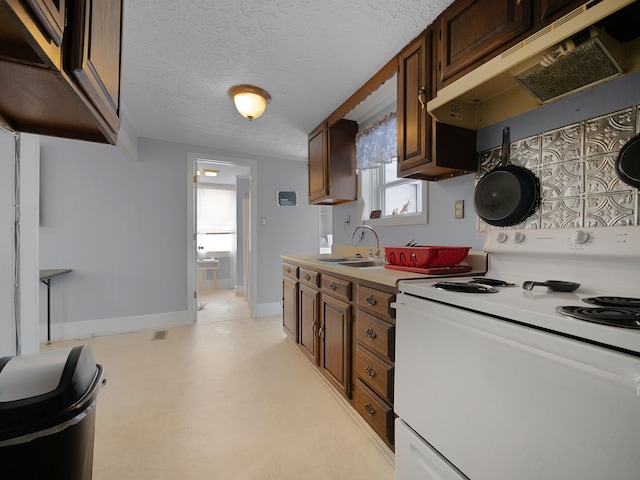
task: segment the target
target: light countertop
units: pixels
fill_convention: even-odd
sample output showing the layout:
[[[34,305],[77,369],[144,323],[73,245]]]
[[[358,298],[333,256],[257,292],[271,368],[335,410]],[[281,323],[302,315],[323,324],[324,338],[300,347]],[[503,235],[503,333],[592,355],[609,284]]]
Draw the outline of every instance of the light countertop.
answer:
[[[444,277],[440,275],[432,275],[388,269],[383,266],[363,267],[353,267],[340,265],[336,263],[322,261],[323,259],[347,256],[352,256],[348,253],[341,255],[336,253],[335,248],[332,254],[318,254],[280,255],[283,261],[311,269],[350,277],[396,288],[400,281],[405,280]],[[461,264],[471,265],[473,270],[463,274],[446,275],[446,277],[453,276],[483,275],[487,269],[487,255],[482,252],[471,251],[465,260]],[[367,259],[365,254],[363,260]]]

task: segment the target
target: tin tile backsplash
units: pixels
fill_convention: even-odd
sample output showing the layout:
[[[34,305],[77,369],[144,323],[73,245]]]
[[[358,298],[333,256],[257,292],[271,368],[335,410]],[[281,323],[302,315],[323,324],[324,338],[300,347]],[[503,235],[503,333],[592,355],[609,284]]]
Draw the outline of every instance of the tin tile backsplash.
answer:
[[[510,143],[510,163],[523,166],[533,171],[540,181],[541,201],[534,214],[518,225],[507,227],[494,227],[478,219],[477,224],[478,233],[500,228],[522,229],[545,228],[585,228],[638,225],[640,221],[640,196],[637,190],[618,179],[615,169],[615,161],[622,146],[636,134],[640,132],[640,105],[595,118]],[[476,178],[476,182],[485,174],[500,164],[500,146],[480,153],[480,165]]]

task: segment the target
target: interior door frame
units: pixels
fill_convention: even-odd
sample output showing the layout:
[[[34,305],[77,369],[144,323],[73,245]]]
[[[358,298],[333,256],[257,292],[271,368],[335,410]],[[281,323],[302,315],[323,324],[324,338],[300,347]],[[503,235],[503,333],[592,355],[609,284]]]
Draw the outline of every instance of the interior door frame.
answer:
[[[257,302],[257,273],[256,242],[257,222],[254,214],[257,210],[257,190],[256,186],[257,170],[257,161],[248,159],[240,159],[209,154],[188,152],[188,156],[187,195],[188,200],[187,211],[187,256],[188,260],[187,265],[187,303],[190,316],[195,323],[197,319],[197,251],[196,188],[194,180],[196,173],[196,163],[200,160],[246,166],[250,167],[250,195],[251,225],[250,240],[251,244],[250,257],[250,279],[244,278],[245,285],[249,284],[249,296],[248,301],[251,318],[255,317]]]

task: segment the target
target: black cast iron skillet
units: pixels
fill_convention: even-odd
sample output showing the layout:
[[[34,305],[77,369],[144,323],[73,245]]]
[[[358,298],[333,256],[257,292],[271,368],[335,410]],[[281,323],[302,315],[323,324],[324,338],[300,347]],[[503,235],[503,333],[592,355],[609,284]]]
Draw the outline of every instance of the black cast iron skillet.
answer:
[[[615,167],[619,178],[625,183],[633,187],[640,189],[640,133],[628,141],[621,149],[616,162]]]
[[[539,182],[536,176],[529,170],[520,166],[509,164],[509,127],[504,127],[503,132],[503,140],[501,156],[501,165],[488,172],[481,178],[476,186],[474,194],[474,207],[479,218],[490,225],[499,226],[508,226],[520,223],[534,212],[539,202]]]

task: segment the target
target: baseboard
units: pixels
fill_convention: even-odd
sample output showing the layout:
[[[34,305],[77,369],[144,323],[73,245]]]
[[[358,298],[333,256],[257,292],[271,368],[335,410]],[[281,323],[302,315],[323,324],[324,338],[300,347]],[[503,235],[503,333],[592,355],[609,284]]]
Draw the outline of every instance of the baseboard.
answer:
[[[59,323],[51,323],[51,340],[59,340],[89,338],[95,336],[123,333],[164,328],[178,327],[195,323],[194,313],[187,311],[172,312],[126,317]],[[40,324],[40,342],[46,342],[46,324]]]
[[[274,302],[272,303],[268,303],[258,304],[254,313],[254,317],[268,317],[282,314],[282,305],[278,302]]]

